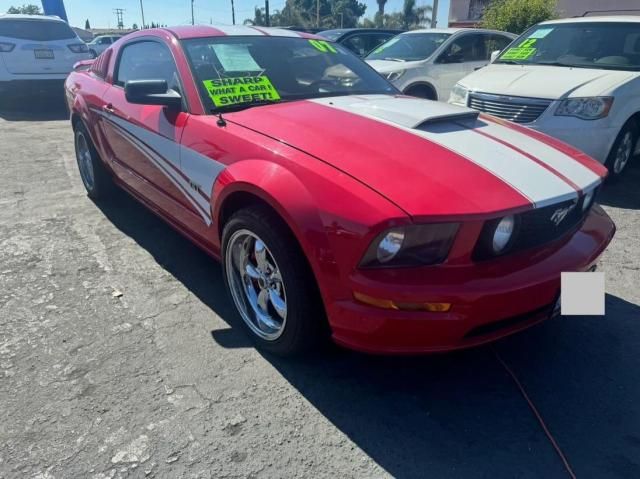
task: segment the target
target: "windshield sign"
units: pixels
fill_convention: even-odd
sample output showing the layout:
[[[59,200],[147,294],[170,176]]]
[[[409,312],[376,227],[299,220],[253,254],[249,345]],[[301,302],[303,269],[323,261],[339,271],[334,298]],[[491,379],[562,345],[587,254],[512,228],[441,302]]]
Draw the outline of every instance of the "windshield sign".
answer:
[[[257,37],[214,37],[185,40],[184,44],[204,103],[212,112],[231,111],[264,104],[303,99],[358,94],[397,94],[398,90],[344,47],[322,40],[287,37]]]
[[[367,56],[365,60],[415,61],[422,60],[431,56],[446,40],[451,35],[447,33],[410,33],[396,36],[380,46]]]
[[[605,22],[551,24],[535,26],[512,43],[513,47],[506,49],[495,63],[530,64],[569,67],[640,71],[640,23]]]

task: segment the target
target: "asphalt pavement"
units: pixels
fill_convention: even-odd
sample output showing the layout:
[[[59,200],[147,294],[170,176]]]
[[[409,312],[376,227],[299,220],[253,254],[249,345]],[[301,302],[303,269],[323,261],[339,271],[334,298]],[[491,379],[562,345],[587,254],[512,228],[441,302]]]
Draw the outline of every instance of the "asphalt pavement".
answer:
[[[223,288],[221,269],[215,262],[123,192],[100,204],[86,197],[75,163],[72,134],[63,107],[39,103],[30,111],[0,110],[0,478],[112,478],[121,477],[222,478],[321,477],[360,478],[562,478],[570,476],[524,397],[496,356],[502,358],[520,381],[578,478],[640,478],[640,157],[621,183],[607,186],[599,200],[618,225],[618,233],[598,266],[606,275],[606,317],[560,317],[490,346],[465,352],[419,357],[374,357],[334,348],[317,356],[291,362],[258,353],[246,338]]]

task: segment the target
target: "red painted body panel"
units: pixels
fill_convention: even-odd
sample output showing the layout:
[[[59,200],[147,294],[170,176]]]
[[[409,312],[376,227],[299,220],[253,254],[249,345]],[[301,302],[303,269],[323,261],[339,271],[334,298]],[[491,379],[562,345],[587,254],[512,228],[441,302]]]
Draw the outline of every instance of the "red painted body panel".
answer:
[[[614,235],[615,226],[602,210],[595,207],[578,230],[548,245],[479,264],[470,259],[485,219],[533,208],[529,200],[495,176],[449,150],[384,124],[304,100],[225,114],[226,125],[220,127],[215,116],[205,115],[195,83],[178,39],[213,35],[211,27],[177,27],[170,30],[149,30],[136,33],[114,46],[105,81],[89,71],[74,71],[66,82],[67,96],[72,114],[85,123],[103,161],[120,182],[151,209],[216,258],[220,256],[221,213],[226,201],[239,193],[252,194],[270,205],[287,223],[307,257],[317,281],[335,340],[345,346],[369,352],[429,352],[467,347],[506,335],[548,317],[547,308],[558,296],[561,271],[586,271],[596,260]],[[169,113],[161,107],[127,104],[121,87],[111,85],[119,51],[126,43],[152,37],[170,46],[181,80],[190,113]],[[370,242],[381,232],[394,226],[445,219],[462,223],[447,259],[442,265],[417,268],[364,270],[357,267]],[[451,302],[453,308],[447,313],[387,311],[360,304],[353,299],[354,290],[378,298],[407,302]],[[505,123],[566,153],[602,177],[605,172],[583,154],[556,141],[517,126]],[[532,312],[533,316],[479,336],[467,337],[474,328]],[[219,171],[211,184],[200,180],[204,171]],[[110,104],[115,119],[103,113]]]

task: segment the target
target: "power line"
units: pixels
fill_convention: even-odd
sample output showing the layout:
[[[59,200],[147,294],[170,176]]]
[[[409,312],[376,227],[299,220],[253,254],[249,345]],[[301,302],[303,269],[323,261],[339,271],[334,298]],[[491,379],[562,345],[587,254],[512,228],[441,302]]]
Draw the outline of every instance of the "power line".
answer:
[[[115,8],[113,10],[117,17],[117,28],[119,29],[123,29],[124,27],[123,14],[126,10],[121,8]]]

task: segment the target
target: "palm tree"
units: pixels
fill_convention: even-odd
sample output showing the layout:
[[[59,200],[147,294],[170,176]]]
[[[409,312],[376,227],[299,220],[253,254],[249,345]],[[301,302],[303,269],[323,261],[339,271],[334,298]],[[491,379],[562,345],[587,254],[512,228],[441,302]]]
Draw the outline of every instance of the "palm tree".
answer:
[[[408,29],[422,27],[431,22],[431,18],[430,14],[432,11],[432,6],[426,6],[416,7],[416,0],[405,0],[403,5],[402,14],[402,29]]]
[[[378,6],[378,11],[376,15],[376,23],[378,24],[378,28],[383,26],[384,16],[384,8],[387,1],[388,0],[377,0]]]

